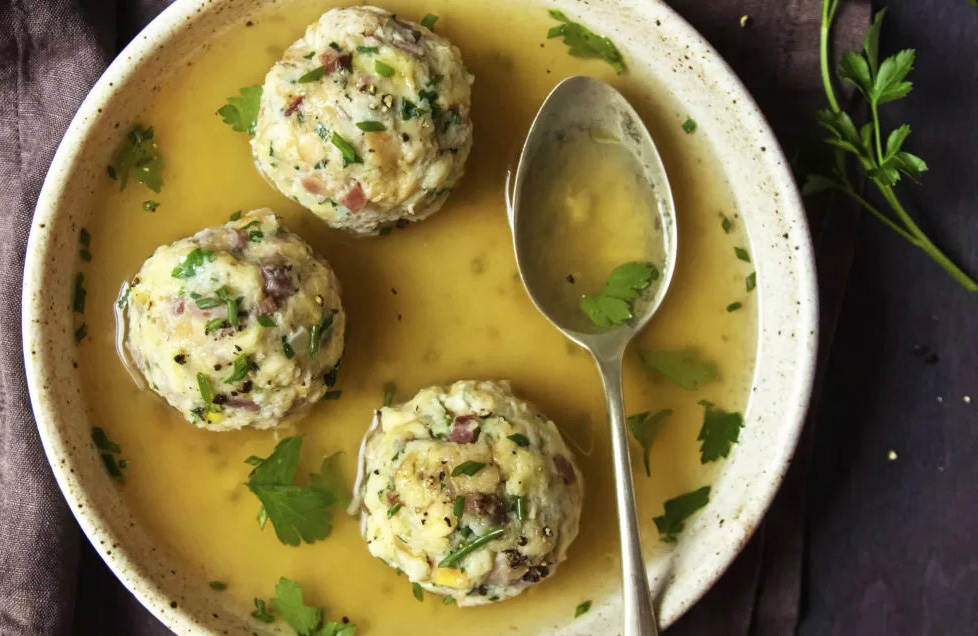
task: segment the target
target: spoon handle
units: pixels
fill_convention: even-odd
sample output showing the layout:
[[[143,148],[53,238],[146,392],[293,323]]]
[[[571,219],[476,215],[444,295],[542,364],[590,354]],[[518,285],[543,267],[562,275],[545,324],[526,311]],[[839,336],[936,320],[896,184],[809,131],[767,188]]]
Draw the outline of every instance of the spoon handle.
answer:
[[[608,417],[610,423],[620,541],[623,582],[623,636],[657,636],[658,632],[640,539],[635,503],[631,465],[626,427],[623,410],[622,383],[621,379],[622,355],[596,359],[604,387]]]

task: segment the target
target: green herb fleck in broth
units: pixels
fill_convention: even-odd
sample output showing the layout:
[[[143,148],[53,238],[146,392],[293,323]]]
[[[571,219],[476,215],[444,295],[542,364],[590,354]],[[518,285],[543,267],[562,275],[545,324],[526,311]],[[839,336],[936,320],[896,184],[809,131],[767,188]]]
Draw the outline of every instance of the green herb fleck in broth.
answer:
[[[592,600],[586,600],[578,605],[575,610],[574,617],[577,618],[589,611],[592,605]]]
[[[72,308],[74,313],[84,314],[87,291],[84,285],[84,275],[80,272],[76,274],[72,297]]]
[[[256,130],[262,92],[262,86],[254,85],[239,89],[239,96],[232,96],[227,98],[227,103],[218,109],[217,114],[221,116],[224,123],[232,127],[233,131],[254,135]]]
[[[753,272],[747,276],[745,280],[745,286],[747,292],[753,291],[756,287],[756,272]]]
[[[749,263],[751,262],[750,256],[746,249],[738,247],[734,247],[734,251],[737,258],[742,261]]]
[[[396,391],[396,385],[392,382],[388,382],[383,385],[383,407],[390,407],[393,403],[394,398]]]
[[[79,254],[82,259],[87,262],[92,260],[90,249],[91,243],[91,236],[88,230],[83,226],[79,231]]]
[[[684,530],[686,521],[697,511],[706,506],[709,500],[710,486],[705,486],[696,490],[668,500],[664,504],[664,514],[656,517],[653,520],[660,534],[660,538],[663,542],[672,543],[676,542],[679,534]]]
[[[624,58],[613,42],[607,37],[598,35],[577,22],[572,21],[562,12],[558,10],[550,10],[549,13],[551,17],[563,23],[550,29],[546,38],[563,37],[563,41],[569,48],[568,52],[571,56],[586,58],[598,58],[604,60],[612,66],[617,74],[622,74],[626,69]]]
[[[74,339],[76,343],[80,343],[88,334],[88,328],[86,323],[82,323],[74,332]]]
[[[734,302],[727,305],[726,310],[728,312],[733,312],[738,310],[742,308],[742,303],[738,301],[739,302]]]
[[[681,127],[685,133],[690,134],[694,132],[697,128],[697,122],[688,116],[687,119],[683,122]]]
[[[708,463],[728,456],[733,445],[739,441],[739,433],[743,425],[743,416],[739,413],[723,411],[708,403],[702,403],[705,408],[704,421],[697,440],[702,442],[700,450],[701,456],[701,463]]]
[[[335,390],[331,391],[326,391],[320,401],[332,401],[339,400],[343,392],[339,390]]]
[[[429,13],[424,16],[420,22],[421,25],[429,29],[429,30],[433,30],[435,25],[439,18],[436,14]]]
[[[715,381],[717,374],[716,366],[711,362],[702,360],[697,349],[693,348],[678,350],[644,350],[639,354],[645,368],[660,375],[669,381],[687,390],[698,390],[702,385]]]
[[[228,585],[226,582],[214,580],[209,582],[209,587],[217,591],[223,591],[227,589]]]
[[[97,449],[117,454],[121,452],[121,447],[116,443],[110,440],[102,427],[93,427],[91,435],[93,442]]]
[[[667,419],[674,412],[670,409],[664,409],[654,413],[647,411],[627,417],[626,423],[633,436],[643,449],[643,461],[647,476],[651,477],[650,462],[650,451],[656,437],[664,426]]]
[[[268,610],[266,606],[266,601],[255,597],[254,602],[256,609],[251,614],[252,617],[264,623],[270,623],[274,622],[275,618]]]
[[[142,206],[144,210],[152,213],[156,211],[161,204],[159,202],[152,200],[147,200],[143,202]]]
[[[125,189],[130,178],[135,179],[153,191],[159,193],[162,186],[162,159],[157,141],[155,140],[153,128],[137,124],[132,127],[118,147],[113,158],[113,162],[108,171],[111,178],[120,181],[120,191]]]
[[[117,457],[121,452],[121,447],[116,443],[110,440],[103,429],[99,427],[93,427],[91,434],[92,441],[99,452],[101,461],[108,474],[114,479],[121,482],[125,481],[122,469],[128,466],[128,461]]]
[[[423,590],[420,584],[415,581],[412,585],[412,591],[413,595],[417,601],[422,602],[424,599]]]

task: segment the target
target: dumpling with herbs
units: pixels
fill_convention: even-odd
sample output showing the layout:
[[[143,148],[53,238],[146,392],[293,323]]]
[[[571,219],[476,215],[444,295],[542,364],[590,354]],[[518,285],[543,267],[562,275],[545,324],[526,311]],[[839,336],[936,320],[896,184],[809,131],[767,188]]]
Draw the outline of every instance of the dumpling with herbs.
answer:
[[[470,113],[472,75],[467,72],[458,48],[423,25],[405,21],[377,7],[361,6],[328,11],[287,49],[265,78],[252,150],[259,171],[274,187],[316,214],[333,227],[362,235],[377,234],[399,224],[424,219],[439,209],[462,176],[473,140]]]
[[[236,216],[231,222],[159,248],[144,263],[119,300],[125,349],[147,385],[192,423],[202,428],[221,431],[252,427],[262,429],[273,427],[320,399],[334,380],[344,347],[345,316],[340,299],[340,284],[328,263],[298,236],[286,230],[271,210],[263,209]]]
[[[513,394],[507,382],[459,381],[450,386],[425,388],[404,404],[379,409],[364,445],[361,491],[362,531],[370,552],[430,592],[453,597],[460,607],[503,601],[554,575],[578,532],[584,489],[583,478],[553,421]]]

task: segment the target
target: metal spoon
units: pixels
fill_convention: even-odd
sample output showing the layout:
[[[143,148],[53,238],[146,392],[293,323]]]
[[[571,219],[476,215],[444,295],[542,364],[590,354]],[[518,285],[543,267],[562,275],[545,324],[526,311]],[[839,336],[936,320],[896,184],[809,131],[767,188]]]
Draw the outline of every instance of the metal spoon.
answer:
[[[533,122],[523,148],[513,184],[512,197],[507,204],[520,276],[534,304],[562,333],[592,354],[601,374],[611,432],[623,577],[623,635],[657,635],[657,626],[641,545],[635,506],[631,466],[623,407],[621,376],[623,354],[628,344],[656,312],[668,288],[675,266],[676,244],[675,208],[666,173],[650,134],[633,108],[613,87],[593,78],[576,76],[564,80],[554,88],[541,107]],[[564,142],[569,135],[594,130],[609,132],[624,144],[640,166],[640,172],[655,195],[655,209],[649,209],[662,242],[653,258],[660,259],[661,276],[634,309],[634,318],[622,326],[603,331],[585,332],[542,300],[545,292],[537,276],[526,276],[531,250],[525,236],[527,218],[534,214],[534,209],[522,208],[521,201],[527,201],[526,177],[536,157]]]

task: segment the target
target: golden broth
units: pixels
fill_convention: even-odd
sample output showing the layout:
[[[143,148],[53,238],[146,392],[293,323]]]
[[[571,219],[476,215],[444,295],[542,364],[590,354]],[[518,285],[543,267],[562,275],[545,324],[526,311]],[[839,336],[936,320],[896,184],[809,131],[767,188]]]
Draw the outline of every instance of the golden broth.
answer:
[[[471,633],[530,632],[571,616],[577,603],[617,592],[619,580],[615,515],[603,398],[591,358],[562,338],[533,307],[518,279],[504,207],[504,183],[536,108],[557,81],[575,73],[590,73],[612,82],[632,100],[655,135],[671,178],[678,211],[679,256],[673,287],[658,316],[631,349],[624,368],[628,412],[669,407],[675,411],[652,450],[653,477],[635,475],[640,517],[649,553],[662,549],[652,522],[664,500],[710,482],[712,471],[700,465],[696,438],[703,417],[699,399],[708,399],[731,411],[746,408],[755,351],[756,309],[742,282],[751,267],[734,259],[732,246],[746,244],[736,221],[732,235],[721,230],[719,213],[736,218],[722,178],[701,139],[680,130],[685,115],[666,97],[599,62],[570,58],[560,40],[545,40],[549,18],[512,0],[391,0],[384,7],[415,20],[430,11],[442,17],[435,28],[458,44],[476,80],[473,90],[475,144],[465,178],[444,209],[429,220],[383,238],[357,239],[332,230],[266,185],[253,166],[246,137],[225,126],[214,112],[242,86],[260,83],[273,61],[320,13],[334,5],[327,1],[295,2],[288,11],[272,9],[213,42],[199,57],[160,80],[160,90],[150,96],[138,120],[155,128],[165,162],[163,192],[157,196],[134,182],[122,193],[106,178],[92,232],[93,263],[87,265],[89,337],[79,347],[90,418],[120,444],[129,464],[120,494],[147,531],[182,562],[175,567],[200,579],[200,594],[231,595],[250,605],[253,597],[268,598],[281,575],[302,583],[308,602],[326,606],[331,619],[345,614],[370,633]],[[130,277],[157,246],[224,222],[233,210],[272,206],[333,265],[342,283],[351,331],[338,386],[342,399],[319,404],[295,429],[305,436],[302,473],[318,465],[322,455],[344,451],[346,476],[352,485],[357,447],[387,381],[394,381],[403,400],[422,386],[465,378],[504,378],[554,419],[577,453],[588,486],[580,534],[567,561],[552,579],[501,605],[465,610],[443,606],[435,596],[416,602],[409,582],[368,553],[355,520],[337,512],[331,538],[296,548],[280,544],[270,526],[261,531],[255,519],[260,503],[243,485],[251,468],[242,461],[250,455],[268,456],[277,439],[272,432],[214,433],[196,429],[149,391],[138,391],[115,354],[112,307],[120,283]],[[699,392],[688,392],[653,377],[639,366],[638,348],[683,348],[691,345],[717,363],[721,376]],[[146,198],[162,203],[154,214],[141,209]],[[225,592],[211,591],[207,581],[227,581]],[[740,300],[745,308],[729,314],[725,307]],[[494,28],[500,15],[507,15],[506,28]]]
[[[524,276],[540,303],[563,327],[585,332],[599,331],[580,307],[581,294],[598,294],[614,268],[626,262],[651,262],[661,273],[664,263],[664,235],[656,227],[657,203],[640,164],[623,143],[610,140],[597,141],[586,131],[570,132],[563,143],[544,145],[531,159],[524,183],[519,218],[521,249]]]

